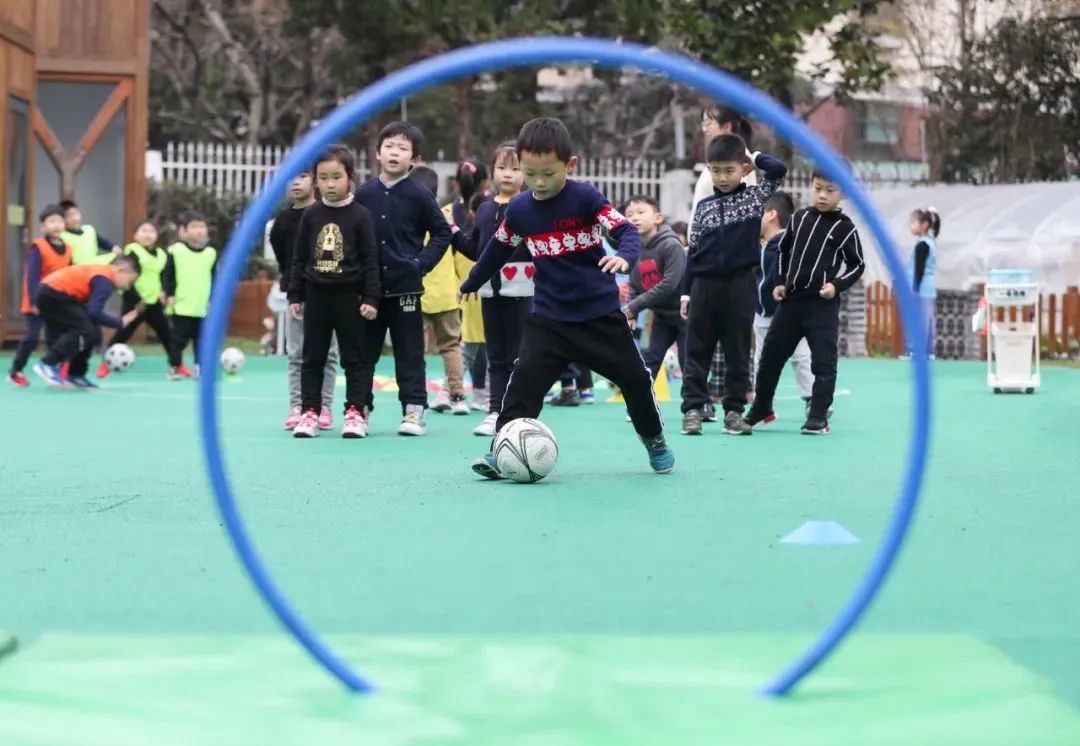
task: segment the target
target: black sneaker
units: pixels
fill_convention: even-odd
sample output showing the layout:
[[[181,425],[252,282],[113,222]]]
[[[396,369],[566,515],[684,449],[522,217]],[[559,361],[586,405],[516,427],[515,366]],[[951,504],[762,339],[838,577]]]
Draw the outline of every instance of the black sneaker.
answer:
[[[776,420],[776,416],[774,412],[763,413],[752,408],[743,421],[752,428],[756,428],[760,425],[766,425],[771,423]]]
[[[723,432],[726,434],[735,435],[751,435],[753,431],[752,427],[745,421],[740,413],[735,411],[728,411],[725,415]]]
[[[816,435],[823,435],[829,433],[829,427],[827,421],[819,418],[808,418],[801,429],[801,434]]]
[[[717,421],[716,413],[714,404],[712,402],[708,402],[702,407],[701,419],[705,422],[713,423]]]
[[[560,391],[549,403],[550,406],[561,406],[576,407],[581,404],[581,397],[579,392],[575,389],[567,391],[567,390]]]
[[[691,409],[684,413],[681,432],[685,435],[702,435],[702,415],[699,410]]]

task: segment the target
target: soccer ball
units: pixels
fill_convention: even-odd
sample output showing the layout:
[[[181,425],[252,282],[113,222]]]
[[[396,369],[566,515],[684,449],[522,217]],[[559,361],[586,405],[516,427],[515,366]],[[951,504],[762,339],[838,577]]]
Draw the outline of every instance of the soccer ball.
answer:
[[[558,456],[558,446],[553,431],[535,418],[519,418],[509,422],[498,432],[493,447],[493,451],[498,469],[503,475],[516,482],[525,483],[537,482],[547,476],[554,470]]]
[[[220,362],[226,374],[234,375],[240,372],[244,366],[246,359],[244,353],[236,347],[225,348],[221,355]]]
[[[107,350],[104,358],[110,369],[115,372],[121,372],[130,368],[133,364],[135,360],[135,355],[132,349],[126,344],[121,343],[110,346]]]

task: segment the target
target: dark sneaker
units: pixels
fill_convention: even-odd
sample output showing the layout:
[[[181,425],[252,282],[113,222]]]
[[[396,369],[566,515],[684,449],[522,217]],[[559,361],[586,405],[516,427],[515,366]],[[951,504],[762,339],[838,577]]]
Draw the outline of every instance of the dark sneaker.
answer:
[[[714,404],[711,401],[703,405],[701,419],[705,422],[713,423],[717,421],[716,413]]]
[[[725,434],[736,435],[751,435],[753,432],[752,426],[745,421],[740,413],[735,411],[729,411],[725,414],[723,430]]]
[[[768,425],[776,420],[776,416],[774,412],[762,413],[752,408],[744,419],[744,422],[752,428],[764,425]]]
[[[685,435],[702,435],[702,415],[699,410],[691,409],[684,413],[681,432]]]
[[[815,435],[823,435],[829,433],[829,427],[827,421],[817,418],[808,418],[801,429],[802,434]]]
[[[471,466],[472,470],[478,475],[490,480],[499,480],[504,478],[498,468],[494,454],[489,452],[474,461]]]
[[[100,389],[100,387],[95,383],[91,381],[84,375],[80,376],[70,376],[68,380],[69,385],[77,389],[91,391]]]
[[[675,463],[675,457],[673,452],[667,444],[663,434],[650,438],[641,438],[648,452],[650,465],[655,472],[659,474],[665,474],[673,471]]]
[[[581,404],[581,397],[579,392],[575,389],[571,390],[563,390],[549,401],[550,406],[561,406],[576,407]]]

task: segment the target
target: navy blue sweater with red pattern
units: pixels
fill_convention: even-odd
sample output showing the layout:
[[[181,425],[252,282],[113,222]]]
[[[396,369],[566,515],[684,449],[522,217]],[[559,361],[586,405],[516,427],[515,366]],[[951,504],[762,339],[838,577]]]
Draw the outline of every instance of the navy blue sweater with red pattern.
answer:
[[[633,266],[641,250],[641,241],[638,232],[611,204],[602,194],[589,184],[570,180],[557,195],[545,200],[534,199],[531,190],[511,198],[503,222],[482,252],[478,261],[461,287],[461,293],[474,293],[507,262],[516,249],[524,245],[532,256],[535,266],[533,312],[554,320],[572,322],[596,319],[620,310],[619,295],[614,275],[603,272],[597,264],[605,254],[601,238],[605,232],[619,246],[616,254]]]

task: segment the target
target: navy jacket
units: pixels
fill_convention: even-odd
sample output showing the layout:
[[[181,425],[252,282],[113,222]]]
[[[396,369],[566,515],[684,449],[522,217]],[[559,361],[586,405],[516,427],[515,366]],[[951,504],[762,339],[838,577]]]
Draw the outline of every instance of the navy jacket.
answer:
[[[754,271],[758,289],[758,304],[757,313],[765,317],[771,317],[775,312],[779,304],[773,297],[772,293],[776,286],[781,284],[778,271],[779,253],[779,246],[784,232],[780,231],[770,239],[762,250],[760,262]]]

